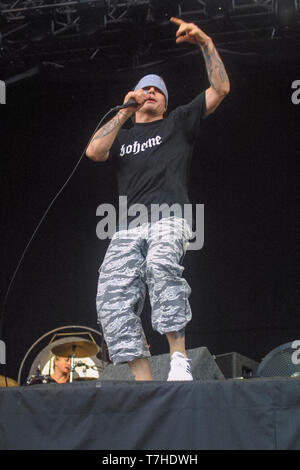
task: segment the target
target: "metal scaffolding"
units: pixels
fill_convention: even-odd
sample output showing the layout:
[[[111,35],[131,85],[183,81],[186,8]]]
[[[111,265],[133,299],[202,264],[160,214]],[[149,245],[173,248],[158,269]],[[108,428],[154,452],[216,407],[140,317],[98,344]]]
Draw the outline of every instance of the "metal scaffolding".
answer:
[[[3,70],[7,69],[16,70],[42,63],[52,63],[62,67],[72,64],[84,64],[97,61],[112,69],[130,67],[164,60],[168,57],[186,53],[190,50],[187,45],[176,46],[174,39],[174,26],[168,20],[171,15],[196,23],[210,35],[218,46],[227,48],[238,47],[242,50],[249,50],[249,45],[281,37],[300,36],[299,13],[299,2],[286,0],[105,0],[0,0],[0,66]]]

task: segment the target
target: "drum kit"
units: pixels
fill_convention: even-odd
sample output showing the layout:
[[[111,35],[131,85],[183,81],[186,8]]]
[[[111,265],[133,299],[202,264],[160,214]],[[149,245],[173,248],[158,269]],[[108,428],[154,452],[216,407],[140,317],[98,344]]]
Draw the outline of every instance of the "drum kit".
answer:
[[[98,351],[98,347],[97,344],[90,341],[82,340],[75,340],[73,341],[54,346],[51,350],[51,356],[66,357],[71,359],[69,379],[68,382],[80,381],[85,380],[94,380],[90,377],[74,377],[74,374],[76,367],[85,365],[87,367],[83,362],[75,363],[75,359],[79,359],[86,358],[96,355]],[[55,382],[50,375],[42,375],[39,366],[38,366],[35,374],[30,376],[27,380],[25,385],[30,385],[43,384],[53,382]],[[99,368],[94,365],[93,368]]]
[[[11,387],[18,386],[18,383],[14,380],[8,377],[1,375],[0,376],[0,387]]]
[[[90,327],[79,325],[69,325],[56,328],[42,335],[27,351],[22,361],[19,369],[17,381],[0,373],[0,387],[14,387],[22,385],[31,385],[51,383],[56,383],[54,369],[57,365],[59,372],[62,363],[58,367],[57,358],[68,358],[69,370],[65,369],[65,378],[67,382],[71,382],[94,380],[99,380],[103,370],[110,361],[107,346],[101,332]],[[23,375],[27,368],[28,359],[32,358],[32,353],[39,345],[39,352],[33,360],[29,372],[27,369],[27,378]],[[46,339],[49,343],[41,350],[41,345],[45,344]],[[94,339],[99,336],[98,341],[100,347]],[[51,336],[50,342],[47,340]]]

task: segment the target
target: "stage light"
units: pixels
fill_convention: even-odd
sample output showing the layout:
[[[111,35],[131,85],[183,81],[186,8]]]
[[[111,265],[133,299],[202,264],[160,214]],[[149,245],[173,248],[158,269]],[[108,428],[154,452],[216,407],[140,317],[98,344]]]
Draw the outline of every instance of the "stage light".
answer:
[[[295,341],[291,342],[281,345],[274,349],[265,356],[259,365],[257,369],[256,375],[259,377],[296,377],[300,376],[300,341]]]
[[[291,27],[297,23],[297,14],[300,10],[300,0],[273,0],[273,11],[276,20],[279,26],[286,27]]]
[[[205,14],[210,17],[224,16],[228,15],[229,11],[234,9],[234,0],[206,0],[205,7]]]
[[[153,21],[160,23],[161,22],[169,21],[169,18],[173,16],[176,17],[180,17],[181,15],[180,1],[176,0],[150,0],[150,8],[151,14]]]

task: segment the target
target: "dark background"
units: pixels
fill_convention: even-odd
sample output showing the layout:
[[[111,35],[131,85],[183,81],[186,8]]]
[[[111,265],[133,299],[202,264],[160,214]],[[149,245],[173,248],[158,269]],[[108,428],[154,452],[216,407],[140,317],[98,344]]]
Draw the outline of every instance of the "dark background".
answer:
[[[186,331],[188,348],[206,346],[213,355],[234,351],[259,361],[273,348],[300,337],[298,268],[299,264],[298,223],[299,189],[299,124],[300,106],[292,103],[292,82],[300,78],[300,62],[280,53],[265,57],[249,54],[236,54],[220,51],[231,81],[231,93],[213,115],[205,120],[195,148],[190,181],[191,201],[205,205],[205,243],[201,251],[187,251],[184,275],[192,289],[191,302],[193,318]],[[121,103],[125,94],[143,74],[152,72],[164,75],[169,91],[169,110],[190,100],[208,85],[204,63],[200,54],[193,55],[155,67],[111,74],[96,70],[92,72],[46,70],[35,77],[10,86],[7,91],[7,105],[1,107],[1,296],[3,300],[13,273],[27,243],[50,202],[66,180],[78,160],[101,117],[113,106]],[[7,348],[7,375],[16,379],[21,362],[26,352],[37,339],[49,331],[67,325],[82,325],[97,329],[95,303],[98,269],[109,243],[96,238],[96,208],[100,203],[116,201],[117,188],[112,168],[109,163],[95,163],[84,157],[74,175],[49,212],[29,247],[9,292],[4,316],[4,337]],[[147,300],[142,318],[152,354],[167,353],[167,340],[151,329],[149,304]]]

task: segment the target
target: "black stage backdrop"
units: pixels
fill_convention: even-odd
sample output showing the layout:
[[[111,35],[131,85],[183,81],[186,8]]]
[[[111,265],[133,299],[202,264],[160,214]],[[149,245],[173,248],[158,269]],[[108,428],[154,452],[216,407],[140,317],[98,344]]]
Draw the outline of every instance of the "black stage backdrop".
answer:
[[[192,289],[191,302],[194,317],[187,329],[187,348],[206,346],[213,355],[234,351],[259,361],[271,350],[281,344],[300,338],[298,271],[299,261],[298,228],[299,180],[299,124],[300,106],[292,103],[292,82],[300,78],[299,61],[288,60],[285,55],[264,59],[259,56],[234,54],[220,51],[231,80],[231,93],[216,112],[203,123],[200,137],[196,143],[190,180],[190,200],[205,206],[205,241],[202,250],[187,252],[184,274]],[[101,117],[112,107],[122,102],[126,93],[143,74],[152,72],[164,75],[169,91],[169,110],[190,100],[209,85],[202,56],[197,54],[156,67],[111,74],[92,69],[89,73],[78,70],[58,71],[47,68],[34,78],[11,86],[7,92],[7,105],[1,107],[1,295],[3,300],[14,270],[31,235],[50,202],[70,174]],[[4,322],[4,337],[7,348],[7,375],[15,379],[25,353],[38,338],[50,330],[68,325],[83,325],[97,329],[95,303],[98,269],[109,242],[99,240],[96,235],[96,209],[100,203],[116,203],[117,185],[109,163],[94,163],[85,157],[73,177],[50,211],[33,240],[20,267],[7,300]],[[167,352],[167,341],[151,328],[149,302],[147,301],[142,317],[152,355]]]

